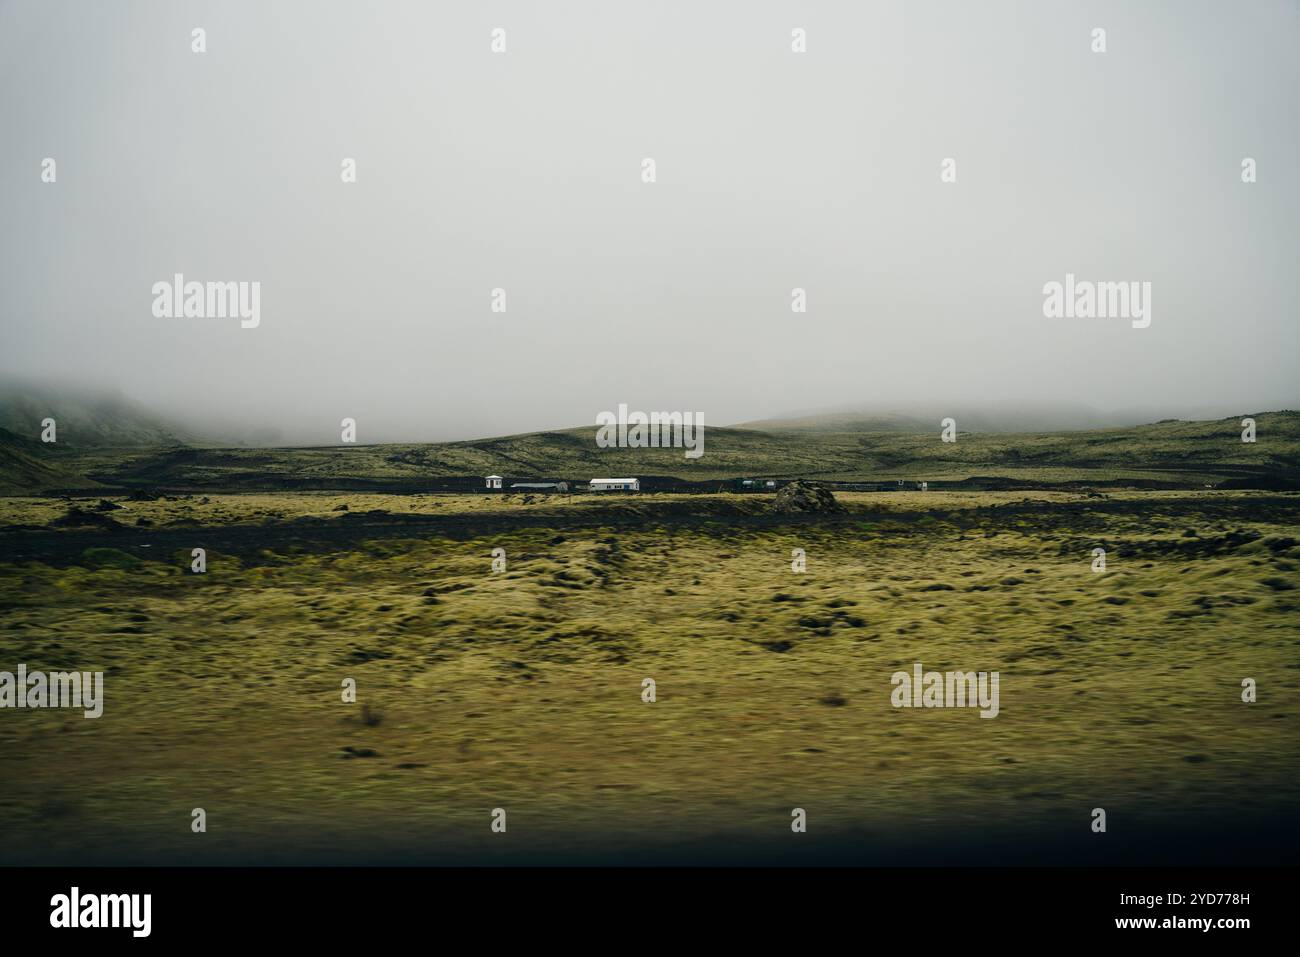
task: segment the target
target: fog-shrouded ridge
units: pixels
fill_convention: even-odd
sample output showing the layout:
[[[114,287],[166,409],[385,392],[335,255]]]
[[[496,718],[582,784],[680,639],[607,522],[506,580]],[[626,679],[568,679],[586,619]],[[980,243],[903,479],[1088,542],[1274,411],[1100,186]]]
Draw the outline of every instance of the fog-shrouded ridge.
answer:
[[[254,447],[330,446],[340,444],[340,430],[325,422],[308,428],[270,427],[215,415],[195,415],[168,409],[154,409],[118,389],[77,384],[39,383],[19,378],[0,379],[0,430],[40,449],[41,422],[53,417],[63,447],[249,446]],[[1208,420],[1263,411],[1252,407],[1237,409],[1194,408],[1175,411],[1159,407],[1103,411],[1072,403],[1027,404],[952,400],[944,403],[910,403],[797,411],[767,419],[736,423],[734,427],[769,432],[937,432],[942,418],[953,416],[960,431],[997,433],[1062,432],[1140,425],[1167,419]],[[433,427],[407,429],[372,422],[372,433],[363,444],[436,442],[495,437],[489,435],[443,434]],[[542,431],[554,431],[591,426],[594,444],[595,425],[570,421]]]
[[[0,4],[0,370],[61,393],[66,408],[107,391],[135,404],[93,419],[118,441],[292,445],[337,443],[342,418],[356,419],[358,443],[451,440],[573,427],[615,408],[693,411],[710,426],[775,420],[804,427],[937,428],[936,414],[987,430],[1077,428],[1300,407],[1300,327],[1293,298],[1300,196],[1297,179],[1300,7],[1271,0],[1231,7],[1160,0],[1138,5],[935,3],[560,4],[283,3],[88,3]],[[1083,280],[1151,283],[1149,327],[1114,319],[1045,318],[1043,287],[1073,274]],[[260,282],[260,320],[157,317],[153,287],[179,274],[196,282]],[[41,405],[7,400],[25,426]],[[791,28],[807,30],[807,53],[791,52]],[[1107,29],[1108,51],[1091,52],[1093,27]],[[492,28],[506,29],[507,52],[490,52]],[[1241,182],[1242,158],[1257,161],[1257,183]],[[956,159],[957,182],[940,182],[941,161]],[[806,290],[807,313],[791,312],[792,289]],[[207,52],[191,52],[193,28],[206,29]],[[356,159],[356,183],[341,182],[343,159]],[[642,182],[642,159],[655,159],[657,182]],[[493,289],[506,290],[506,312],[491,312]],[[42,182],[43,159],[57,161],[57,180]]]

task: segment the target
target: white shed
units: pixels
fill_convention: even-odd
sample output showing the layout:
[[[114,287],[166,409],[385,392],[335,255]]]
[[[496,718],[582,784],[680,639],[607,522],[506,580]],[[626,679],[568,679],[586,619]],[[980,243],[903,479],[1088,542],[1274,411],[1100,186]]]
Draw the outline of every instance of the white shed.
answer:
[[[639,491],[639,478],[593,478],[590,482],[589,487],[591,491],[625,490],[632,491]]]
[[[500,490],[502,487],[503,478],[498,475],[490,475],[486,477],[486,488]]]

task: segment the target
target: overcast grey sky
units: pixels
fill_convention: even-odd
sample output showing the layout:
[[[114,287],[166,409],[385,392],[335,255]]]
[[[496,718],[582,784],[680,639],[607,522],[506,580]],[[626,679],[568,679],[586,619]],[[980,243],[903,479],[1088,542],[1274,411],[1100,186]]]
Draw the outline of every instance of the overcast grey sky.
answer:
[[[291,439],[329,435],[345,415],[358,419],[360,441],[455,438],[589,424],[606,408],[691,410],[714,426],[812,407],[943,397],[1241,411],[1300,406],[1300,314],[1297,309],[1300,6],[1292,2],[617,2],[67,2],[0,0],[0,373],[112,386],[169,414],[276,428]],[[237,320],[155,318],[151,286],[180,272],[189,280],[260,281],[261,326],[243,330]],[[1070,272],[1082,279],[1152,282],[1151,323],[1043,317],[1043,285]],[[791,288],[807,289],[808,312],[791,313]],[[1258,183],[1241,182],[1242,158],[1257,159]],[[357,159],[357,183],[341,182],[342,158]],[[957,183],[939,181],[943,158],[957,160]],[[507,313],[489,311],[493,288],[507,290]],[[206,29],[207,53],[191,53],[192,28]],[[490,52],[492,28],[506,30],[507,53]],[[791,52],[793,28],[807,30],[807,53]],[[1091,52],[1093,27],[1106,28],[1106,53]],[[41,182],[43,158],[57,160],[57,182]],[[656,160],[657,183],[641,182],[644,157]]]

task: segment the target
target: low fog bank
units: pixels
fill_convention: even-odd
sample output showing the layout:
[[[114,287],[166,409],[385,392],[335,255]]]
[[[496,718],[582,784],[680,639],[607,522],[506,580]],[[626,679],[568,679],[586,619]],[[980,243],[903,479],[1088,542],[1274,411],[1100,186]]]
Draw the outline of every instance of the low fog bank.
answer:
[[[11,377],[0,379],[0,427],[20,436],[36,439],[47,416],[58,421],[62,439],[72,444],[141,445],[194,444],[212,446],[284,447],[340,444],[341,420],[355,418],[358,444],[449,442],[595,425],[596,404],[584,415],[580,403],[562,402],[552,411],[542,402],[523,404],[510,415],[478,413],[471,400],[461,409],[436,408],[427,412],[412,404],[359,403],[361,408],[290,404],[233,406],[220,403],[148,402],[126,389],[100,382],[61,383]],[[953,417],[962,432],[1049,432],[1132,426],[1168,419],[1203,420],[1300,407],[1300,402],[1190,403],[1108,408],[1059,400],[954,398],[950,400],[856,402],[815,408],[776,409],[761,417],[711,415],[708,408],[688,410],[702,413],[707,427],[736,427],[770,430],[938,432],[942,418]],[[632,410],[675,410],[675,406],[627,403]],[[778,402],[768,395],[760,404],[769,408]]]

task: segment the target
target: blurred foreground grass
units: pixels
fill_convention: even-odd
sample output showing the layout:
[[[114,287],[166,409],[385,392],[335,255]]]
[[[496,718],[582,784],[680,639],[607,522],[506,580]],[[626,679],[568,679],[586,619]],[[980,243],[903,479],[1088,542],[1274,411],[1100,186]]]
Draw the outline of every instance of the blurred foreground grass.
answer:
[[[372,859],[416,847],[424,859],[495,853],[504,839],[547,856],[639,842],[738,841],[789,833],[790,808],[805,807],[816,834],[871,835],[932,826],[1016,826],[1067,819],[1086,829],[1091,807],[1150,814],[1189,808],[1265,815],[1300,808],[1295,696],[1300,684],[1300,496],[1253,493],[940,493],[840,495],[851,511],[844,518],[762,524],[766,496],[536,497],[280,494],[128,501],[107,514],[127,530],[168,529],[201,544],[222,528],[251,528],[238,547],[209,549],[206,575],[189,574],[189,548],[106,531],[84,548],[85,532],[52,527],[69,503],[43,499],[0,500],[0,609],[0,669],[105,670],[105,716],[86,721],[79,711],[0,711],[0,861]],[[930,669],[1001,672],[1001,714],[983,721],[974,709],[893,710],[890,675],[917,662]],[[342,524],[359,514],[428,516],[430,524],[316,541],[300,520]],[[24,534],[74,545],[41,561],[14,558]],[[437,522],[494,517],[497,523],[444,536]],[[491,808],[508,809],[508,837],[489,833]],[[207,810],[209,833],[190,834],[190,810]],[[1259,681],[1259,703],[1240,702],[1244,677]],[[1093,547],[1108,549],[1108,572],[1091,572]],[[342,679],[357,680],[358,703],[341,702]],[[492,549],[505,548],[508,570],[492,573]],[[807,573],[791,572],[794,548],[807,551]],[[640,700],[645,677],[658,683],[655,704]]]

